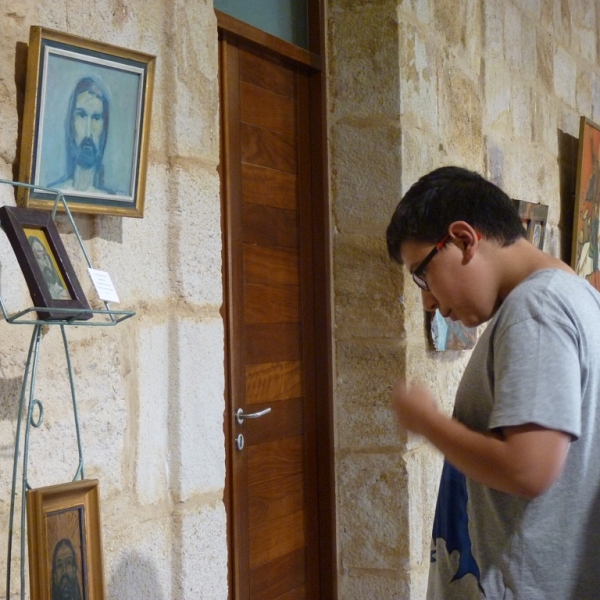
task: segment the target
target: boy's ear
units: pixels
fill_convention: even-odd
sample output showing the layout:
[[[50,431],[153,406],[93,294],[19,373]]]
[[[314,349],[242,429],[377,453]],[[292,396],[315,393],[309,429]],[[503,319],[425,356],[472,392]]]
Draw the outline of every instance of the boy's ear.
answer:
[[[470,225],[464,221],[456,221],[449,226],[448,231],[451,239],[458,248],[462,250],[463,254],[463,263],[467,263],[473,258],[482,236]]]

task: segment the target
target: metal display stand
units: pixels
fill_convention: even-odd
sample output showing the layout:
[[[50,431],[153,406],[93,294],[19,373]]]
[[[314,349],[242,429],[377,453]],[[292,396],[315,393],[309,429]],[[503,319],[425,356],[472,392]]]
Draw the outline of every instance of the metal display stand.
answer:
[[[44,412],[43,404],[35,396],[35,387],[43,326],[59,325],[61,331],[70,385],[78,453],[78,462],[73,481],[84,478],[84,464],[73,372],[66,332],[67,326],[113,326],[135,315],[135,312],[112,310],[106,301],[104,310],[81,309],[76,316],[61,320],[40,320],[30,315],[48,309],[40,307],[31,307],[16,313],[9,315],[0,292],[0,308],[7,323],[14,325],[34,325],[25,367],[21,389],[15,441],[8,538],[6,593],[6,600],[10,600],[12,551],[14,532],[14,519],[17,491],[18,470],[20,454],[25,399],[28,395],[23,447],[21,474],[21,496],[20,579],[21,583],[20,592],[21,600],[25,600],[25,575],[26,491],[31,489],[27,478],[29,446],[29,438],[32,428],[38,428],[43,424]],[[72,227],[89,268],[93,267],[66,201],[61,191],[7,180],[0,179],[0,184],[5,184],[50,192],[56,195],[51,217],[55,220],[58,207],[62,205]],[[72,315],[74,309],[52,308],[53,313],[67,312]],[[83,315],[87,320],[77,319]]]

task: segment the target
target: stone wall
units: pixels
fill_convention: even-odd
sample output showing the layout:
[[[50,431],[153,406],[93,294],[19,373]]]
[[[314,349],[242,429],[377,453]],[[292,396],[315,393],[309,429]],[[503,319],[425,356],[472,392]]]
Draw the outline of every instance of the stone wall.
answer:
[[[120,308],[135,310],[138,315],[114,328],[70,327],[68,331],[76,383],[87,478],[100,479],[106,598],[143,598],[147,600],[227,598],[227,539],[223,492],[225,476],[223,425],[223,328],[219,308],[222,303],[219,153],[217,31],[212,2],[205,0],[98,0],[92,3],[75,0],[0,0],[3,34],[0,43],[0,178],[17,178],[29,28],[33,24],[157,55],[144,219],[78,215],[76,221],[95,267],[109,272],[121,299]],[[77,456],[69,389],[59,328],[53,326],[43,337],[36,395],[45,405],[45,423],[31,434],[29,480],[33,488],[71,480],[76,470]],[[10,487],[19,390],[32,327],[0,324],[0,557],[6,556]],[[0,290],[11,312],[30,305],[30,299],[10,246],[2,234],[0,242]],[[93,296],[83,261],[64,218],[58,225],[87,294]],[[12,188],[0,185],[1,203],[14,204]],[[14,598],[19,590],[18,562],[12,567]],[[2,581],[7,569],[0,568]]]
[[[550,210],[545,250],[569,260],[579,115],[600,121],[600,12],[592,0],[330,0],[328,4],[329,122],[335,310],[335,381],[340,599],[424,598],[433,505],[440,465],[439,457],[418,438],[398,439],[388,408],[389,388],[398,376],[419,377],[430,383],[447,412],[468,353],[430,351],[418,292],[402,271],[387,260],[383,236],[392,209],[416,177],[437,166],[454,163],[477,169],[501,185],[512,197],[547,203]],[[3,34],[0,44],[0,178],[17,178],[29,26],[38,25],[154,54],[158,57],[151,129],[145,218],[75,217],[95,266],[111,273],[124,307],[137,311],[136,317],[113,328],[69,328],[83,439],[86,477],[101,480],[106,598],[182,599],[227,597],[227,542],[223,492],[225,472],[223,429],[223,345],[219,181],[216,169],[219,159],[217,37],[212,2],[173,0],[0,0]],[[36,396],[45,404],[45,420],[31,436],[29,480],[33,487],[71,480],[75,469],[76,449],[60,333],[53,327],[44,335]],[[0,323],[0,556],[5,556],[17,402],[31,328]],[[10,311],[25,307],[30,301],[10,247],[2,236],[0,243],[0,289]],[[93,294],[67,223],[61,218],[60,228],[87,294]],[[11,188],[0,185],[0,202],[15,204]],[[18,593],[18,563],[13,564],[13,593]]]
[[[425,597],[431,527],[441,458],[417,437],[398,438],[388,408],[390,387],[397,377],[421,378],[432,387],[447,413],[469,352],[434,352],[429,348],[418,288],[386,256],[384,232],[392,212],[402,195],[419,176],[441,165],[456,164],[476,170],[498,183],[511,197],[550,205],[545,250],[569,262],[579,120],[581,114],[600,122],[600,10],[593,0],[329,0],[328,13],[329,115],[335,311],[338,526],[340,599],[359,600],[366,598],[420,599]]]

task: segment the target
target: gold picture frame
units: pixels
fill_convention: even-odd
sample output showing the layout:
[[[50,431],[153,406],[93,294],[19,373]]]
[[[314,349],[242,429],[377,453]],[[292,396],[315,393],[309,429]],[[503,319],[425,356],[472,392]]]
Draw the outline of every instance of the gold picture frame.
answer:
[[[575,197],[574,224],[572,244],[571,265],[578,275],[588,280],[594,288],[600,290],[600,241],[599,236],[600,222],[600,126],[582,115],[580,119],[580,126]]]
[[[82,600],[104,600],[104,588],[98,480],[82,480],[74,482],[29,490],[26,495],[28,547],[31,600],[52,600],[56,597],[78,597]],[[79,585],[79,596],[75,589]]]
[[[143,217],[155,64],[155,56],[32,25],[30,32],[19,176],[20,181],[40,188],[20,188],[17,197],[18,204],[29,208],[52,209],[56,195],[41,188],[61,190],[72,212],[113,215],[128,217]]]

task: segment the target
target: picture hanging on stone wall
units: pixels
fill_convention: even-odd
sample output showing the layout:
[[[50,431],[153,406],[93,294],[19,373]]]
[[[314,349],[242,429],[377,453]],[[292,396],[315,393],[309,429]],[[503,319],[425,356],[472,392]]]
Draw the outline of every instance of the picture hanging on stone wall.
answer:
[[[8,237],[22,271],[35,307],[49,309],[37,311],[40,320],[86,320],[92,317],[89,305],[77,277],[50,212],[18,207],[0,206],[0,225]]]
[[[59,32],[32,25],[30,35],[19,177],[20,181],[40,188],[19,188],[18,203],[26,207],[52,209],[56,195],[45,190],[54,189],[62,191],[72,212],[95,213],[120,216],[143,217],[155,60],[154,56]]]
[[[536,248],[543,249],[544,240],[549,207],[546,205],[513,199],[513,202],[517,209],[526,233],[526,237]]]
[[[578,275],[587,279],[596,289],[600,290],[600,230],[599,226],[600,212],[600,127],[585,117],[581,117],[576,182],[574,222],[571,265]]]
[[[427,313],[427,321],[433,347],[437,351],[460,350],[468,350],[474,347],[477,340],[477,328],[470,328],[464,325],[459,321],[453,321],[448,318],[444,318],[437,309],[434,313]]]
[[[31,600],[54,600],[66,598],[84,600],[104,600],[104,589],[100,515],[99,489],[98,480],[80,480],[75,482],[28,490],[26,500],[28,548]]]

